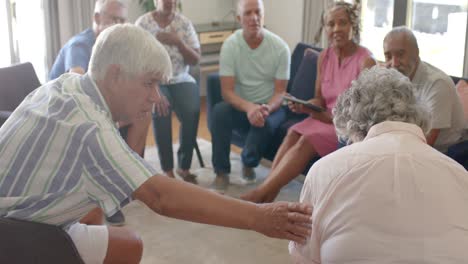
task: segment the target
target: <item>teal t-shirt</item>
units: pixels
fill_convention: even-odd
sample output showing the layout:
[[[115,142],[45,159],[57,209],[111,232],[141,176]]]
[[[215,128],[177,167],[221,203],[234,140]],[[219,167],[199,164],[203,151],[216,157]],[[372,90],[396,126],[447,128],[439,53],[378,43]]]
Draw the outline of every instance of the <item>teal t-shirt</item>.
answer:
[[[290,53],[288,45],[278,36],[269,31],[264,28],[264,38],[260,46],[255,49],[251,49],[246,42],[242,34],[242,29],[235,31],[225,42],[222,47],[220,57],[220,76],[233,76],[235,79],[235,92],[242,98],[251,102],[260,103],[267,103],[271,98],[274,92],[274,80],[288,80],[290,73]]]

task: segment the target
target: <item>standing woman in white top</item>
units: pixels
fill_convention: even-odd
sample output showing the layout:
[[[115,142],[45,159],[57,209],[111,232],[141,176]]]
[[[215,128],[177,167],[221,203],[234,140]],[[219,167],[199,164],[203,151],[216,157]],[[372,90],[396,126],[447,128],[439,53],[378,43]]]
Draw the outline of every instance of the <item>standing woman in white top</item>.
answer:
[[[153,34],[164,46],[169,54],[172,64],[173,77],[160,85],[160,89],[163,94],[163,100],[156,104],[153,116],[153,129],[162,168],[167,176],[174,178],[174,168],[172,144],[172,133],[171,112],[174,110],[181,124],[179,133],[180,145],[177,155],[178,159],[178,166],[177,173],[186,181],[196,183],[195,175],[189,172],[195,144],[199,119],[200,103],[199,89],[193,77],[188,74],[189,66],[198,64],[200,57],[200,44],[193,26],[190,21],[176,10],[178,0],[153,0],[157,10],[146,13],[137,19],[136,24]]]

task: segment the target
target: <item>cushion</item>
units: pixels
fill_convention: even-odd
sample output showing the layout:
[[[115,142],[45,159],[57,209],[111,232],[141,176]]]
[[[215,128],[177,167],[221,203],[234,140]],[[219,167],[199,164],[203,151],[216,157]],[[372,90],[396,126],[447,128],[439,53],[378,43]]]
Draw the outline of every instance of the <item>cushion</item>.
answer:
[[[304,58],[303,58],[295,76],[291,87],[290,94],[300,99],[304,100],[308,100],[314,97],[315,93],[315,83],[317,71],[317,63],[319,52],[311,49],[306,49],[304,53]]]
[[[465,81],[465,80],[461,80],[457,83],[456,88],[458,93],[463,107],[465,120],[467,123],[468,119],[468,82]]]

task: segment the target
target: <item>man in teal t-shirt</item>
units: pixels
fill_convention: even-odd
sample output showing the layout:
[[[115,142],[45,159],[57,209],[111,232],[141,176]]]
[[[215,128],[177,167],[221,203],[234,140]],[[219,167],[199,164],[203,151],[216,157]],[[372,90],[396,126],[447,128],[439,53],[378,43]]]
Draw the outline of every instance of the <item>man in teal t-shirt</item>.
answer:
[[[257,166],[276,129],[285,118],[285,113],[280,106],[289,79],[290,53],[288,46],[280,37],[263,28],[264,8],[262,0],[239,0],[237,9],[238,13],[237,18],[243,28],[234,33],[225,41],[221,50],[220,61],[220,72],[223,101],[215,105],[212,113],[213,117],[211,126],[213,153],[212,163],[217,177],[211,187],[219,191],[224,191],[229,183],[230,163],[229,158],[232,129],[237,128],[248,131],[244,147],[241,154],[243,166],[243,179],[249,183],[255,182],[255,174],[253,168]]]

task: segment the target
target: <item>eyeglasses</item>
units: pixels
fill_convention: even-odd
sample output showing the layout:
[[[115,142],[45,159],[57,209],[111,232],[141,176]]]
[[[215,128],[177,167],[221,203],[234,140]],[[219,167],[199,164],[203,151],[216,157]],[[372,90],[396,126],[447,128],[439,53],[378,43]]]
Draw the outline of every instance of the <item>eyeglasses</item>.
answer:
[[[114,16],[114,15],[107,13],[109,12],[102,11],[101,14],[106,16],[105,17],[113,24],[122,24],[126,22],[126,18],[118,16]]]

